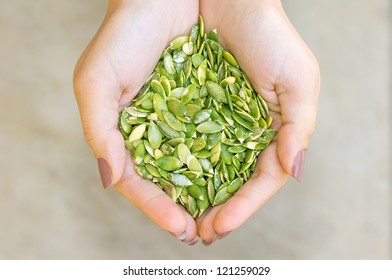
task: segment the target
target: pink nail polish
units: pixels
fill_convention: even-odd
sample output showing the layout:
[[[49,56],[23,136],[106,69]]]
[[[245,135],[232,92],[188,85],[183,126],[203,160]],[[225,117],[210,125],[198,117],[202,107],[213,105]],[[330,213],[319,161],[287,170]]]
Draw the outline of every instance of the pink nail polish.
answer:
[[[202,240],[202,244],[205,246],[209,246],[214,243],[217,239],[216,239],[215,235],[211,238],[213,239],[209,242],[205,242],[207,241]]]
[[[184,241],[187,237],[187,234],[185,230],[180,236],[177,236],[177,237],[180,241]]]
[[[169,231],[170,234],[175,237],[181,241],[184,241],[187,237],[187,233],[185,230],[181,235],[177,236],[178,235],[174,233]]]
[[[109,187],[112,183],[112,177],[111,168],[107,161],[105,159],[101,158],[99,158],[98,161],[98,166],[102,183],[104,188],[105,188]]]
[[[216,233],[216,238],[219,240],[224,238],[230,234],[232,232],[230,231],[229,231],[225,233],[220,235]]]
[[[294,160],[292,169],[293,177],[299,182],[301,181],[304,165],[305,150],[301,150],[296,156]]]

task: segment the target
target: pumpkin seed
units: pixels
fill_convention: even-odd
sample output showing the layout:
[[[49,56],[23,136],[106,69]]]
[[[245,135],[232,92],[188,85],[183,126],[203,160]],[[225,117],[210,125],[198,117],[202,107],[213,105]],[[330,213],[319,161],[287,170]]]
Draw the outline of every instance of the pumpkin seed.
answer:
[[[243,184],[243,179],[241,178],[237,178],[231,182],[227,187],[227,192],[232,194],[236,192]]]
[[[235,67],[238,67],[238,64],[236,60],[233,56],[232,54],[227,51],[223,51],[223,56],[226,61],[231,65]]]
[[[232,193],[230,193],[227,191],[227,187],[225,187],[221,189],[216,193],[214,200],[212,204],[212,206],[220,205],[224,203],[230,198],[232,197]]]
[[[189,41],[189,37],[187,36],[180,36],[176,38],[170,43],[170,46],[172,50],[176,50],[182,48],[183,44]]]
[[[143,161],[144,157],[146,154],[146,150],[143,144],[139,144],[135,150],[133,154],[133,159],[135,163],[135,164],[140,165]]]
[[[145,131],[146,131],[146,124],[142,124],[134,128],[134,129],[131,133],[128,139],[129,142],[132,142],[137,140],[142,139],[143,136]]]
[[[206,186],[200,188],[201,192],[201,195],[197,201],[197,206],[199,210],[199,215],[203,214],[206,209],[210,206],[210,203],[208,197],[208,191]]]
[[[225,90],[219,85],[213,82],[209,81],[206,82],[206,87],[207,89],[209,94],[215,99],[220,102],[227,103],[227,99],[226,97]]]
[[[183,164],[179,159],[172,156],[166,156],[162,157],[156,161],[156,165],[160,168],[167,171],[174,171],[182,167],[183,165]]]
[[[176,68],[175,70],[173,59],[170,53],[166,53],[164,57],[164,66],[166,70],[169,74],[176,74]]]
[[[173,173],[169,173],[168,178],[169,176],[170,181],[175,185],[179,187],[188,187],[194,184],[185,176],[185,175]]]
[[[209,134],[219,132],[223,130],[224,128],[224,126],[214,121],[207,121],[200,124],[196,127],[197,132]]]
[[[164,119],[169,126],[173,129],[177,131],[184,131],[185,129],[185,125],[181,122],[171,113],[167,111],[162,111],[162,114]]]
[[[197,158],[193,155],[189,154],[187,158],[187,165],[189,170],[194,172],[201,173],[203,171],[200,163]]]
[[[162,135],[157,125],[152,121],[150,121],[150,123],[148,131],[148,142],[153,149],[157,149],[161,146],[162,140]]]
[[[198,88],[194,85],[192,84],[186,88],[181,96],[181,101],[185,104],[186,104],[192,100],[196,94],[198,90]]]

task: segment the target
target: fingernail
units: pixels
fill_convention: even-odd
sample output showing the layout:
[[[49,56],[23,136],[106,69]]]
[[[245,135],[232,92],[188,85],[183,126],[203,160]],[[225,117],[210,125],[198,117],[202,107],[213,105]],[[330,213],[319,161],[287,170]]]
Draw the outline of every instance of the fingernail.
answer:
[[[198,238],[194,239],[196,240],[190,242],[190,243],[187,245],[192,246],[198,243]]]
[[[225,238],[227,236],[232,232],[230,231],[229,231],[225,233],[220,235],[220,234],[217,233],[215,234],[217,239],[219,240]]]
[[[100,174],[100,177],[104,188],[106,188],[110,186],[112,182],[112,177],[111,168],[107,161],[105,159],[101,158],[99,158],[98,161],[98,166]]]
[[[301,180],[304,166],[304,162],[305,150],[301,150],[295,157],[292,169],[293,176],[299,183]]]
[[[187,234],[185,230],[180,236],[177,236],[177,238],[181,241],[185,240],[187,236]]]
[[[202,240],[202,244],[205,246],[209,246],[215,242],[216,240],[215,234],[212,238],[213,239],[209,242],[205,242],[207,241]]]
[[[187,234],[185,230],[181,235],[177,236],[175,233],[169,232],[169,233],[181,241],[185,240],[187,236]]]

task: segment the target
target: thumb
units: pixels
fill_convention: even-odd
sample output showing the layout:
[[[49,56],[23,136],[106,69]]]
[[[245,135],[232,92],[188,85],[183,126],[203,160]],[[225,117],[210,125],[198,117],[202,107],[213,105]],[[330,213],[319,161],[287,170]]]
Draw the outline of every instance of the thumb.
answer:
[[[114,85],[117,83],[109,83],[110,79],[99,79],[100,75],[93,74],[76,68],[74,76],[74,87],[75,95],[79,108],[85,138],[87,142],[92,150],[97,161],[103,186],[106,187],[116,184],[121,178],[124,170],[126,156],[123,137],[117,128],[118,124],[118,118],[119,98],[121,94],[121,90]]]
[[[315,128],[316,122],[317,103],[320,85],[319,76],[314,75],[314,79],[302,80],[295,80],[287,82],[285,85],[280,85],[276,87],[281,108],[282,125],[279,130],[277,139],[278,145],[278,156],[284,170],[298,181],[301,180],[304,166],[305,156],[305,152]],[[313,72],[318,74],[318,71]]]

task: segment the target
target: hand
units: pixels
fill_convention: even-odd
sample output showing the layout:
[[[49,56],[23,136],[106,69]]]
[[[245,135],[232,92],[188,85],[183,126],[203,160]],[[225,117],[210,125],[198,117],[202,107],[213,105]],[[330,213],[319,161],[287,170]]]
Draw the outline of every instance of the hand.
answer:
[[[226,236],[230,232],[237,228],[260,209],[285,183],[289,175],[300,181],[304,162],[304,154],[315,127],[320,74],[317,62],[311,52],[296,31],[283,11],[280,1],[274,0],[246,0],[242,1],[228,0],[200,0],[200,9],[205,21],[206,29],[216,28],[219,36],[220,43],[234,55],[243,70],[248,76],[256,90],[267,102],[274,120],[273,127],[278,130],[277,139],[264,151],[260,155],[256,169],[248,182],[225,204],[212,209],[198,220],[199,234],[205,244],[210,244],[217,238]]]
[[[152,72],[162,52],[172,39],[180,35],[189,33],[193,24],[197,22],[198,14],[198,0],[177,1],[173,0],[154,1],[150,0],[111,0],[109,4],[106,16],[102,25],[82,55],[76,66],[74,74],[74,89],[80,112],[85,137],[98,161],[102,181],[105,187],[113,184],[118,192],[142,211],[159,226],[186,243],[194,243],[197,239],[197,232],[195,220],[183,209],[177,205],[153,183],[143,180],[135,173],[129,153],[125,150],[122,136],[118,129],[118,115],[122,108],[133,99],[145,81]]]

